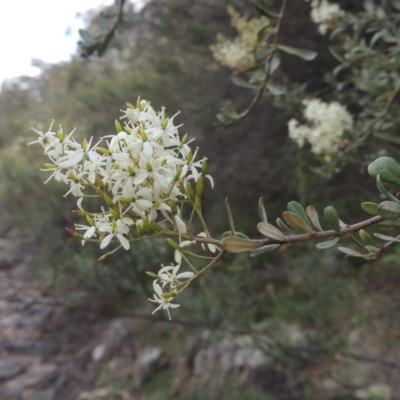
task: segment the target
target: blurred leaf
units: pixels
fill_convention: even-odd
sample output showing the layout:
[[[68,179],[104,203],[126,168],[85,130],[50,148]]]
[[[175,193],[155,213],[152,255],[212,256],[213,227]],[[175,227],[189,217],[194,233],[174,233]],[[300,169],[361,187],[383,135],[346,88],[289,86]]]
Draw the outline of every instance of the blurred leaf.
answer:
[[[363,254],[353,249],[344,247],[338,247],[338,250],[344,253],[352,256],[363,257]]]
[[[260,220],[263,222],[268,222],[267,217],[266,211],[264,205],[263,197],[260,197],[258,205],[259,214],[260,216]]]
[[[278,45],[278,48],[283,51],[287,53],[298,57],[303,59],[307,61],[310,61],[316,58],[317,54],[316,52],[310,50],[304,49],[293,48],[293,47],[282,45]]]
[[[312,228],[308,225],[297,215],[289,211],[285,211],[282,215],[283,219],[287,225],[291,226],[291,227],[299,229],[308,233],[310,233],[314,232]]]
[[[379,239],[386,241],[393,242],[400,242],[400,239],[398,238],[385,235],[378,233],[374,233],[374,236],[378,238]]]
[[[400,204],[396,202],[390,201],[384,201],[378,205],[378,214],[383,218],[386,220],[396,220],[400,218]]]
[[[268,91],[273,95],[275,96],[279,96],[285,93],[286,92],[284,88],[281,88],[271,84],[272,83],[268,83],[267,86]]]
[[[231,231],[227,231],[223,233],[222,238],[234,236],[245,239],[250,240],[250,238],[246,235],[240,232],[236,232],[234,233]]]
[[[258,1],[254,0],[250,0],[250,3],[260,14],[270,18],[279,18],[279,14],[276,13],[267,9],[264,5],[260,4]]]
[[[393,184],[400,187],[400,166],[393,158],[384,156],[386,157],[380,157],[371,163],[368,167],[368,172],[372,177],[376,177],[379,175],[382,181]]]
[[[316,246],[317,249],[327,249],[332,247],[338,243],[339,239],[340,238],[334,238],[327,241],[317,243]]]
[[[260,245],[259,243],[249,240],[241,238],[234,236],[230,236],[232,237],[227,237],[222,240],[221,244],[224,250],[229,253],[236,253],[249,252],[259,247]]]
[[[237,86],[249,89],[255,90],[259,90],[261,86],[261,84],[253,84],[246,81],[238,77],[233,75],[231,78],[232,82]]]
[[[276,221],[277,226],[284,232],[286,232],[287,235],[292,235],[292,233],[288,226],[279,218],[277,218]]]
[[[225,201],[225,209],[228,222],[230,228],[233,234],[233,236],[236,236],[233,217],[229,202],[228,198],[226,198]]]
[[[377,215],[378,213],[378,205],[377,203],[369,202],[365,202],[361,204],[362,209],[366,212],[373,215]]]
[[[303,206],[299,203],[295,201],[292,201],[288,203],[287,207],[288,211],[292,213],[297,215],[303,222],[303,223],[311,229],[311,225],[306,212]]]
[[[320,224],[318,213],[314,206],[310,205],[309,205],[306,210],[307,215],[315,228],[319,231],[322,231],[322,228]]]
[[[387,134],[378,132],[374,132],[373,136],[378,138],[395,144],[400,145],[400,138],[397,136]]]
[[[250,253],[250,257],[253,258],[258,258],[262,257],[262,256],[273,252],[280,248],[282,246],[279,244],[269,244],[271,245],[267,245],[263,246],[251,251]]]
[[[324,212],[324,216],[329,225],[334,229],[336,233],[341,234],[340,229],[340,223],[339,219],[338,214],[335,208],[331,206],[329,206],[325,208]]]
[[[376,247],[376,243],[373,239],[366,231],[362,229],[362,230],[359,231],[359,235],[362,240],[367,244]]]
[[[257,224],[257,228],[259,232],[263,235],[272,239],[278,240],[281,241],[286,241],[286,237],[285,236],[279,229],[272,225],[266,222],[261,222]]]
[[[389,192],[384,186],[381,180],[381,179],[380,175],[377,175],[376,179],[376,183],[378,188],[380,192],[390,199],[395,202],[400,202],[400,200],[398,199]]]
[[[356,267],[364,265],[369,261],[367,259],[363,257],[359,257],[350,255],[346,255],[345,258],[345,259],[348,263],[349,264]]]

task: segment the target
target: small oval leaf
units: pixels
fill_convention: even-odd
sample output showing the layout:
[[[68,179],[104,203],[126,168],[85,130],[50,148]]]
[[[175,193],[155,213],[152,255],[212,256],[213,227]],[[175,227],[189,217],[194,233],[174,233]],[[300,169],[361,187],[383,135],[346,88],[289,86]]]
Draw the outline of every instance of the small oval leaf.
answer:
[[[291,226],[291,227],[299,229],[308,233],[312,233],[314,232],[312,228],[309,225],[305,224],[303,220],[297,215],[289,211],[285,211],[282,215],[283,219],[287,225]]]
[[[368,167],[368,173],[373,177],[380,175],[382,181],[390,183],[400,187],[400,166],[393,158],[384,156],[386,157],[380,157],[371,163]]]
[[[260,218],[262,222],[268,222],[267,217],[266,211],[264,205],[263,197],[260,197],[258,205],[258,207]]]
[[[292,201],[288,203],[287,207],[288,211],[297,215],[311,230],[312,231],[310,222],[308,218],[308,216],[303,206],[299,203],[295,201]]]
[[[353,256],[349,255],[347,255],[346,254],[345,259],[350,265],[357,267],[364,265],[368,262],[366,258],[362,257]]]
[[[339,219],[338,214],[335,208],[331,206],[329,206],[325,208],[324,212],[324,216],[329,225],[334,229],[336,233],[341,234],[340,229],[340,223]]]
[[[317,54],[316,52],[310,50],[304,49],[295,48],[288,46],[282,45],[278,45],[278,48],[283,51],[287,53],[298,57],[303,59],[307,61],[310,61],[316,58]]]
[[[279,244],[269,244],[271,245],[267,245],[263,246],[251,251],[250,253],[250,257],[253,258],[258,258],[263,256],[263,255],[271,253],[275,251],[281,247],[281,245]]]
[[[378,213],[378,205],[377,203],[369,202],[365,202],[361,204],[362,209],[366,212],[373,215],[377,215]]]
[[[229,253],[236,253],[249,252],[259,247],[260,245],[259,243],[249,240],[241,238],[234,236],[224,238],[221,242],[221,244],[224,250]]]
[[[379,239],[386,241],[393,242],[400,242],[400,239],[395,237],[390,237],[392,236],[385,235],[378,233],[374,233],[374,236],[378,238]]]
[[[240,232],[235,232],[235,234],[231,231],[227,231],[223,233],[222,238],[233,236],[239,237],[242,238],[249,240],[251,239],[246,235]]]
[[[352,256],[363,257],[363,254],[353,249],[344,247],[338,247],[338,250],[344,253]]]
[[[397,203],[392,201],[384,201],[378,205],[378,214],[383,218],[386,220],[396,220],[400,218],[400,204]]]
[[[370,245],[376,247],[376,244],[372,237],[364,230],[362,228],[359,232],[359,235],[362,240],[368,245]]]
[[[257,226],[258,231],[263,235],[271,239],[273,239],[281,241],[286,241],[286,237],[285,236],[279,229],[272,225],[266,222],[259,222]]]
[[[337,243],[339,240],[339,238],[332,238],[334,239],[330,239],[330,240],[318,243],[316,246],[317,249],[327,249],[332,247],[337,244]]]
[[[322,228],[320,224],[318,213],[314,206],[310,205],[309,205],[306,210],[307,215],[315,228],[319,231],[322,231]]]
[[[276,221],[277,226],[281,229],[281,231],[285,232],[287,236],[288,235],[292,235],[292,233],[288,226],[279,218],[277,218]]]

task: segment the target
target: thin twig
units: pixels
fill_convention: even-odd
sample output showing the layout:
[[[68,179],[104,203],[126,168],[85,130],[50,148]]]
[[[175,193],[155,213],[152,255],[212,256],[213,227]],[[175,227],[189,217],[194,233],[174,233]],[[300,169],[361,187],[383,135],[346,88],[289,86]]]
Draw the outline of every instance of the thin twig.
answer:
[[[247,108],[238,115],[235,121],[235,123],[247,117],[260,100],[265,90],[271,76],[271,72],[272,60],[278,49],[279,41],[279,37],[281,29],[281,26],[287,2],[287,0],[283,0],[281,8],[279,14],[278,24],[277,25],[276,32],[272,49],[267,59],[267,66],[266,75],[262,84],[257,94],[253,99]]]

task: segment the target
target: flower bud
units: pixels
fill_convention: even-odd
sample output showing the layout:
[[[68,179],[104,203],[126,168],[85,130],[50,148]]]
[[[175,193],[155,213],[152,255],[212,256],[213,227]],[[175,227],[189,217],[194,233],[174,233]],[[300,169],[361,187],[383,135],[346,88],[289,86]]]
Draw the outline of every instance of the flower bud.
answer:
[[[96,182],[99,188],[99,189],[103,190],[105,186],[103,181],[101,177],[99,176],[101,175],[96,175],[95,180],[96,178]]]
[[[186,185],[186,192],[190,200],[193,201],[195,196],[195,194],[192,186],[190,182],[187,182]]]
[[[201,196],[203,192],[204,186],[204,180],[203,176],[200,176],[197,181],[196,186],[196,194],[197,196]]]
[[[61,128],[61,126],[59,130],[57,130],[57,136],[61,143],[64,139],[64,136],[62,132]]]
[[[98,149],[102,154],[106,155],[110,155],[111,153],[108,149],[101,147],[97,147],[97,151]]]
[[[117,134],[118,133],[122,131],[123,131],[123,129],[119,121],[116,118],[115,122],[115,126]]]
[[[157,279],[161,278],[156,274],[152,272],[148,271],[145,271],[146,274],[152,278]]]
[[[166,238],[167,243],[173,248],[175,249],[179,249],[179,247],[178,243],[177,243],[171,238]]]
[[[112,200],[107,194],[103,193],[102,195],[104,200],[109,207],[115,206],[114,205],[114,204]]]
[[[137,224],[136,227],[137,232],[139,236],[142,236],[143,234],[144,229],[143,228],[141,225]]]
[[[141,137],[143,142],[149,141],[148,140],[148,138],[146,133],[142,128],[141,133]]]
[[[148,172],[152,172],[153,170],[152,164],[148,161],[146,163],[146,169]]]
[[[86,215],[86,219],[90,226],[94,226],[95,224],[92,218],[87,214]]]
[[[112,216],[115,219],[113,220],[117,220],[121,218],[120,217],[119,213],[112,209],[110,209],[110,212]]]
[[[88,142],[85,137],[82,143],[82,147],[84,151],[86,151],[88,144]]]
[[[80,239],[80,240],[84,239],[83,235],[80,234],[74,230],[70,228],[66,228],[67,232],[75,238]]]
[[[73,210],[72,212],[76,215],[80,216],[81,217],[86,217],[86,212],[81,210]]]
[[[164,293],[163,292],[162,297],[166,299],[173,298],[177,296],[177,293],[175,292],[170,292],[168,293]]]
[[[208,173],[207,172],[208,167],[207,158],[204,158],[202,162],[202,169],[201,167],[202,172],[202,176],[204,176]]]
[[[186,144],[188,140],[188,133],[186,133],[183,137],[181,141],[181,144]]]

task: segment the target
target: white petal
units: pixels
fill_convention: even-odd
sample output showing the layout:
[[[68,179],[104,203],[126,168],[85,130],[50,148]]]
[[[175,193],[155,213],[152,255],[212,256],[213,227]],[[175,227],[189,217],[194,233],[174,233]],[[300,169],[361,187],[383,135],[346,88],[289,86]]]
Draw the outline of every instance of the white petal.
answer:
[[[116,235],[119,241],[124,248],[125,250],[129,250],[130,248],[130,244],[128,240],[122,235],[120,234],[118,234]]]
[[[179,232],[182,233],[186,233],[187,230],[186,225],[178,215],[176,215],[174,216],[177,227]]]
[[[105,237],[102,241],[100,245],[100,249],[103,249],[109,245],[111,241],[114,236],[115,235],[111,233]]]

